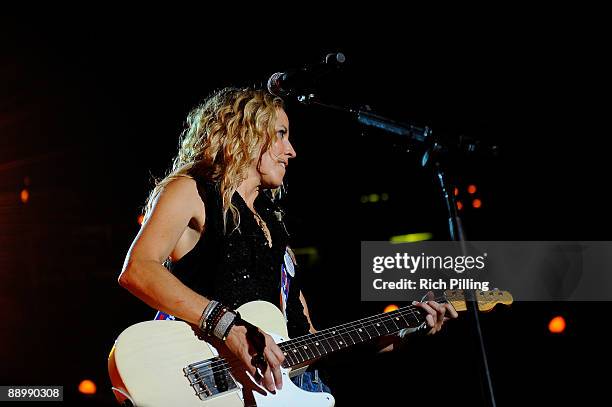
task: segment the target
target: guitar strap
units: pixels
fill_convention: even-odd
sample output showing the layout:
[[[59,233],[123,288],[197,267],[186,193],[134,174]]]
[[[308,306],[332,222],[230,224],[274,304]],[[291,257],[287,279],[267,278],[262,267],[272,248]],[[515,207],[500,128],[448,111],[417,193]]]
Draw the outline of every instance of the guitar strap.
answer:
[[[154,320],[176,320],[175,316],[165,313],[161,311],[157,311],[156,316],[155,314]]]

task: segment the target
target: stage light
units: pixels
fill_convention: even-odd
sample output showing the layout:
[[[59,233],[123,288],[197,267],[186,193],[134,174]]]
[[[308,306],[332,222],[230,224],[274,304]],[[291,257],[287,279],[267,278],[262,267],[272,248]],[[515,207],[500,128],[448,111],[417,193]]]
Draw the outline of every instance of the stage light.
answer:
[[[564,332],[564,331],[566,327],[566,323],[563,317],[559,316],[557,316],[552,319],[549,323],[548,328],[551,333],[555,333],[556,334]]]
[[[389,194],[387,193],[383,193],[379,194],[377,193],[373,193],[371,194],[363,195],[360,197],[360,201],[362,204],[371,203],[376,203],[380,201],[388,201],[389,199]]]
[[[459,190],[456,186],[454,189],[454,196],[458,196],[459,194]]]
[[[144,215],[142,214],[140,214],[137,219],[138,224],[141,225],[142,225],[142,224],[144,220]]]
[[[297,247],[292,249],[296,257],[300,257],[304,258],[299,262],[303,264],[304,260],[309,266],[311,266],[318,263],[320,258],[318,251],[316,247]]]
[[[467,190],[469,194],[474,194],[477,190],[476,186],[472,184],[468,186]]]
[[[29,201],[29,192],[27,189],[23,189],[20,194],[21,202],[25,204],[26,203]]]
[[[481,207],[482,205],[482,203],[480,199],[474,199],[472,203],[472,206],[477,209]]]
[[[400,308],[396,305],[394,304],[390,304],[385,307],[384,312],[385,313],[391,312],[399,309]]]
[[[457,207],[458,210],[462,210],[463,209],[463,205],[461,201],[457,201],[456,203]]]
[[[432,239],[433,235],[430,233],[415,233],[411,234],[393,236],[389,239],[391,243],[399,243],[416,242],[428,240]]]
[[[78,387],[80,393],[85,394],[91,395],[96,393],[96,386],[94,382],[90,380],[84,379],[86,380],[81,381]]]

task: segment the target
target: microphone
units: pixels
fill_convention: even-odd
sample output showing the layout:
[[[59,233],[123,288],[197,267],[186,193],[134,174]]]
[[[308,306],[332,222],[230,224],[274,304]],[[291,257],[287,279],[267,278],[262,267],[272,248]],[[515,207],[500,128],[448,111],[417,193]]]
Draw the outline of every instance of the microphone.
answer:
[[[280,97],[289,96],[309,90],[320,78],[336,70],[345,62],[346,58],[342,52],[327,54],[323,60],[317,64],[307,65],[300,69],[283,72],[277,72],[270,76],[267,82],[267,90],[272,94]]]

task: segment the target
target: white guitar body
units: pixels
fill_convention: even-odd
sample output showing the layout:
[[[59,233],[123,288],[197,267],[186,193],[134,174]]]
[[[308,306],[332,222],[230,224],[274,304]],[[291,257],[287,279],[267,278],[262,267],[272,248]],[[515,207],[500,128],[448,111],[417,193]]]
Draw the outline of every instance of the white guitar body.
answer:
[[[119,335],[109,356],[108,364],[113,390],[118,401],[122,403],[128,400],[136,407],[166,407],[170,406],[183,407],[245,407],[242,390],[243,384],[235,381],[236,387],[217,392],[213,388],[211,394],[201,399],[196,393],[197,389],[189,380],[184,370],[188,366],[198,362],[216,358],[218,354],[214,347],[197,337],[191,327],[182,321],[144,321],[129,327]],[[256,385],[253,379],[248,376],[255,386],[264,391],[264,395],[252,390],[257,405],[261,407],[331,407],[335,404],[333,396],[327,393],[318,393],[306,392],[295,385],[289,378],[290,369],[282,369],[283,387],[274,394],[268,392]],[[240,306],[238,310],[243,318],[257,326],[272,336],[277,343],[286,341],[288,336],[284,317],[278,308],[272,304],[262,301],[255,301]]]

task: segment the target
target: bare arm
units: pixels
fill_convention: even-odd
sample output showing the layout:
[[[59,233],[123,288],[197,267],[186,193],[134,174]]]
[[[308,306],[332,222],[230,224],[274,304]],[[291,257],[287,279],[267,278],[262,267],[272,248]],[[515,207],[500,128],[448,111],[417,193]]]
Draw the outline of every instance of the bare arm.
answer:
[[[183,233],[193,221],[203,228],[205,212],[203,204],[198,194],[195,180],[184,177],[170,182],[163,190],[154,203],[152,212],[133,242],[126,257],[123,268],[118,280],[119,284],[153,308],[176,316],[190,323],[197,323],[203,310],[209,301],[186,286],[162,265],[176,246]]]
[[[199,233],[204,229],[205,212],[204,204],[199,196],[194,179],[184,177],[171,181],[163,190],[155,202],[151,213],[130,247],[121,273],[118,280],[119,284],[153,308],[176,316],[185,321],[197,325],[203,311],[210,301],[186,286],[162,265],[177,246],[181,237],[190,225],[195,225]],[[280,367],[284,359],[283,353],[270,336],[264,333],[265,341],[264,354],[271,368],[264,371],[263,384],[272,392],[275,387],[282,388],[282,379]],[[254,376],[256,371],[251,362],[250,345],[247,339],[245,327],[233,325],[224,344],[233,353],[241,359],[247,369]]]
[[[304,311],[303,311],[308,321],[310,327],[309,330],[310,333],[316,333],[317,331],[314,327],[311,321],[310,314],[309,316],[309,311],[306,300],[302,292],[303,291],[300,291],[299,298],[301,303],[302,303]]]

